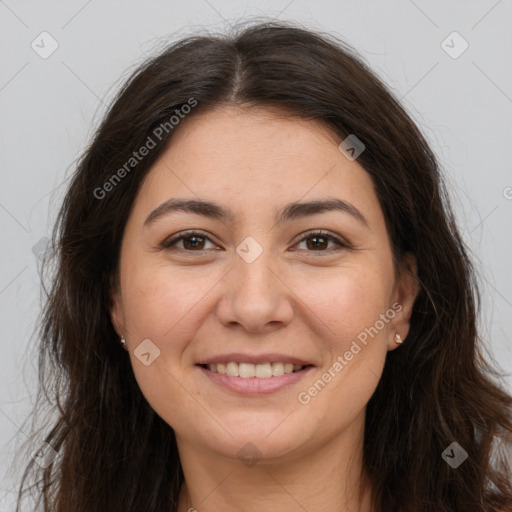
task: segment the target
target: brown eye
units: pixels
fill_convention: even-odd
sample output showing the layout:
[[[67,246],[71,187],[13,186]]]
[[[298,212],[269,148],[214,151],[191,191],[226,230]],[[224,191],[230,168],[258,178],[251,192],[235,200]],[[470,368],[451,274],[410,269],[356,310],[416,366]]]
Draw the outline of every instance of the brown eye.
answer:
[[[319,231],[317,232],[309,233],[300,240],[299,243],[306,242],[306,246],[307,250],[312,251],[329,252],[333,252],[330,250],[326,250],[328,246],[329,242],[333,242],[338,248],[333,250],[347,249],[351,248],[349,244],[341,239],[326,232]]]
[[[327,237],[323,236],[315,236],[317,235],[309,237],[306,239],[308,249],[315,250],[325,249],[329,243],[329,241]]]
[[[184,248],[188,250],[189,249],[200,249],[200,250],[204,248],[204,237],[203,237],[196,235],[186,237],[182,237]]]
[[[189,232],[176,236],[172,237],[166,240],[162,243],[161,247],[165,249],[174,249],[188,251],[190,252],[208,250],[204,247],[206,242],[211,240],[203,234],[196,232]],[[182,247],[176,247],[179,242],[182,242]]]

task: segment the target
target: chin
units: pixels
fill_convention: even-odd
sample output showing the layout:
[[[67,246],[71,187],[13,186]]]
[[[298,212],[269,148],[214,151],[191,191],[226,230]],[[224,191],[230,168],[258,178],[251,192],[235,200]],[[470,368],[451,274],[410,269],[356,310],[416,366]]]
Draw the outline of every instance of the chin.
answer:
[[[203,444],[207,448],[223,457],[240,459],[243,463],[247,458],[250,462],[257,459],[262,462],[277,462],[296,457],[298,450],[311,442],[316,437],[314,431],[309,436],[301,423],[293,420],[291,416],[283,421],[284,415],[274,415],[263,418],[255,418],[254,413],[251,419],[245,420],[238,418],[236,423],[225,423],[227,429],[231,436],[223,430],[216,429],[216,436],[198,439],[194,444]]]

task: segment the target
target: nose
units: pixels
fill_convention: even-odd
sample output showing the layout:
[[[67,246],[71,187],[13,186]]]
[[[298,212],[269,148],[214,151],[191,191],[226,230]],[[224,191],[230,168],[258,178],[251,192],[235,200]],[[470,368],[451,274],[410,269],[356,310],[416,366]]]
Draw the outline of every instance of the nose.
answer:
[[[276,269],[277,265],[272,260],[271,250],[264,250],[258,258],[250,264],[236,254],[233,267],[224,278],[222,296],[217,308],[217,316],[220,322],[227,327],[239,326],[252,333],[267,333],[288,325],[292,319],[294,311],[293,304],[293,293]]]

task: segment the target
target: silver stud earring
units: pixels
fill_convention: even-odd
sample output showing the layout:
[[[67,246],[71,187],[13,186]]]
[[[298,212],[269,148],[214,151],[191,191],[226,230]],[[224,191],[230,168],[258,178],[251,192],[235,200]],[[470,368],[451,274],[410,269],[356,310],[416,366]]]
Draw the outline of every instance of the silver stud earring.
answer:
[[[401,338],[400,334],[396,333],[394,339],[394,340],[396,344],[400,344],[404,341]]]
[[[121,335],[120,341],[124,349],[127,350],[126,341],[124,337],[122,336]]]

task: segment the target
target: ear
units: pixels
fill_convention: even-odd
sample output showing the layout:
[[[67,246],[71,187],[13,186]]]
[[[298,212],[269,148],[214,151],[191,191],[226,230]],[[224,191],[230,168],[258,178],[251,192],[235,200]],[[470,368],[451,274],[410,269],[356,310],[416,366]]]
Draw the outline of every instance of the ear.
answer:
[[[390,326],[388,344],[388,350],[393,350],[400,346],[395,341],[395,334],[399,334],[402,340],[405,340],[409,332],[410,326],[410,320],[412,313],[414,303],[420,289],[417,274],[417,262],[414,254],[408,252],[403,255],[402,260],[399,265],[399,272],[393,294],[392,298],[391,307],[396,313],[395,317],[390,322]]]
[[[109,312],[111,321],[114,328],[116,332],[119,337],[125,335],[125,329],[124,314],[122,305],[120,289],[118,285],[111,280],[110,293],[110,297]]]

